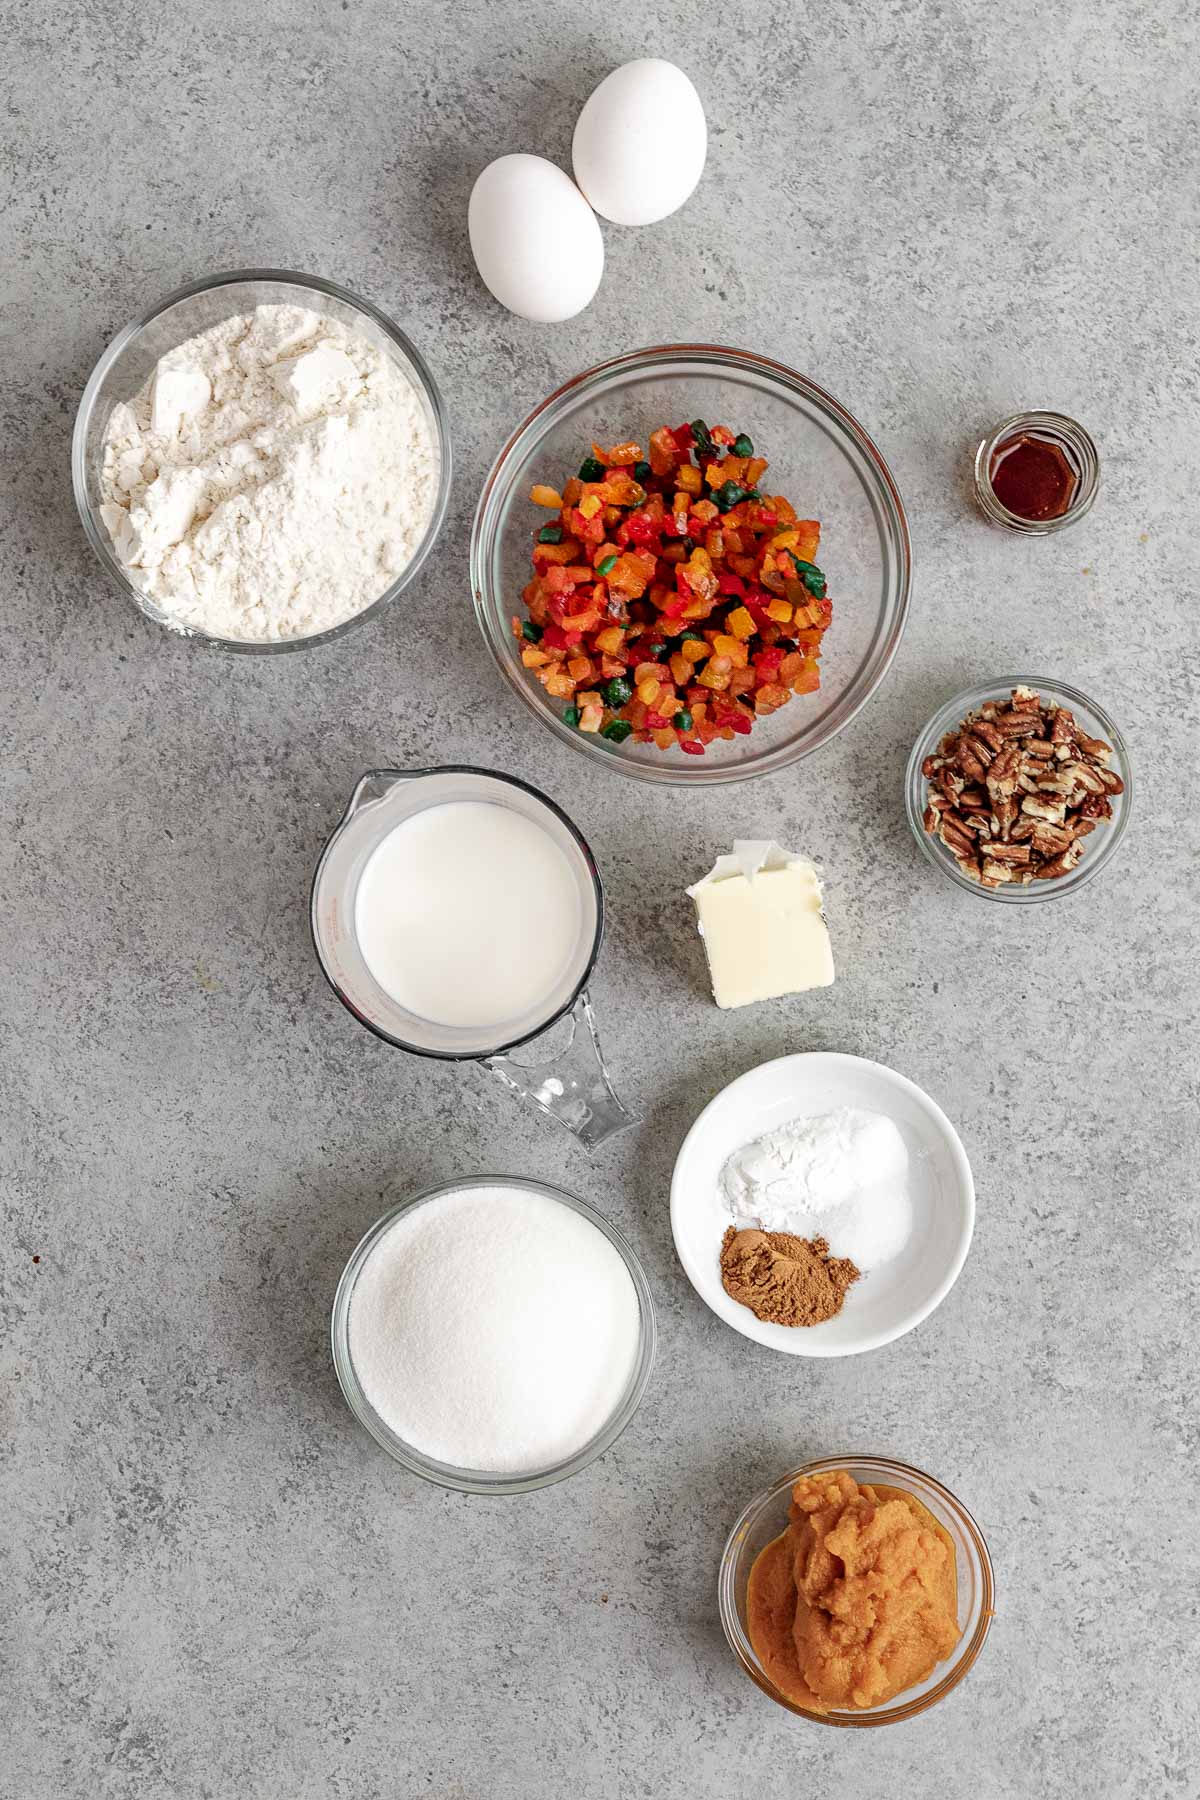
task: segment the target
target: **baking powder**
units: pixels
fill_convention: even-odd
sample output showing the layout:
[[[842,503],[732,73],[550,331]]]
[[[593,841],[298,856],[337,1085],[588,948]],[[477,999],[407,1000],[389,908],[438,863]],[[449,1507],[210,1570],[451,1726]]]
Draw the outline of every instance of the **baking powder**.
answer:
[[[861,1109],[844,1107],[825,1114],[799,1118],[741,1147],[730,1156],[721,1173],[721,1188],[736,1224],[808,1239],[825,1237],[835,1257],[851,1259],[864,1274],[899,1254],[912,1232],[912,1205],[907,1191],[908,1151],[901,1133],[891,1118]]]

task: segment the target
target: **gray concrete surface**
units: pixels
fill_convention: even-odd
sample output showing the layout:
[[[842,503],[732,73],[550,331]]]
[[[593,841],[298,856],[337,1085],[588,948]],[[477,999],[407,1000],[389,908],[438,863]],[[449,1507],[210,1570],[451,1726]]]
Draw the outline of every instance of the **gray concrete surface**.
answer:
[[[1197,1796],[1196,909],[1197,13],[1186,4],[856,4],[588,11],[533,3],[127,6],[0,4],[3,366],[0,412],[2,1035],[3,1319],[1,1793],[5,1800],[360,1800],[838,1795],[1171,1797]],[[810,371],[877,433],[908,501],[918,561],[913,617],[892,677],[856,725],[798,772],[699,796],[651,794],[563,755],[500,687],[474,628],[465,584],[468,523],[484,469],[509,427],[556,382],[607,353],[683,334],[747,343]],[[444,383],[460,458],[439,561],[392,616],[317,656],[226,662],[167,639],[104,585],[72,512],[67,443],[82,384],[106,340],[126,319],[185,278],[254,261],[328,273],[371,296],[412,331]],[[567,800],[601,856],[613,922],[594,990],[619,1084],[648,1122],[592,1162],[483,1075],[405,1060],[361,1032],[324,989],[307,941],[304,897],[316,851],[363,767],[438,758],[503,762]],[[515,1504],[462,1500],[404,1478],[350,1421],[326,1355],[327,1312],[341,1262],[390,1195],[488,1165],[558,1179],[599,1201],[635,1238],[659,1299],[663,1349],[651,1395],[622,1444],[582,1479]],[[905,1341],[856,1361],[812,1365],[774,1358],[722,1328],[695,1299],[671,1253],[666,1192],[676,1146],[699,1106],[735,1072],[804,1046],[876,1056],[927,1086],[960,1125],[979,1180],[979,1228],[964,1276],[939,1312]],[[948,1702],[904,1728],[848,1735],[792,1721],[747,1683],[723,1646],[713,1598],[720,1543],[744,1495],[791,1460],[860,1446],[900,1455],[938,1474],[977,1512],[998,1564],[998,1621],[978,1668]],[[1140,784],[1132,836],[1103,881],[1066,904],[1001,914],[949,889],[918,857],[898,804],[901,760],[932,705],[969,679],[1017,663],[1064,676],[1108,702],[1132,741]],[[504,149],[566,157],[575,113],[600,72],[647,49],[682,60],[708,104],[712,160],[693,203],[657,231],[607,230],[608,278],[590,312],[558,329],[502,315],[472,276],[465,199],[477,167]],[[681,888],[737,830],[775,832],[826,862],[841,979],[820,1002],[720,1015],[696,995],[696,948]],[[1021,404],[1054,404],[1085,419],[1103,447],[1104,491],[1090,521],[1054,542],[1024,544],[985,529],[966,499],[967,452],[982,428]]]

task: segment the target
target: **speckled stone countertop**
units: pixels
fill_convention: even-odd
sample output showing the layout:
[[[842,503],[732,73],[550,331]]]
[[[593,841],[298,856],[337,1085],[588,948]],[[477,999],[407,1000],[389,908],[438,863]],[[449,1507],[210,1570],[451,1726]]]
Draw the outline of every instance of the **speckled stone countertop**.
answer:
[[[694,18],[653,0],[628,15],[501,0],[426,7],[272,0],[255,7],[7,3],[3,42],[0,738],[2,1300],[0,1482],[2,1800],[443,1800],[948,1795],[1172,1800],[1200,1794],[1197,1743],[1197,821],[1192,798],[1197,739],[1197,11],[1182,0],[808,5],[765,14],[740,0]],[[887,684],[838,741],[791,773],[701,794],[648,791],[566,756],[499,683],[470,614],[467,527],[485,468],[511,426],[558,382],[611,352],[684,335],[744,344],[796,365],[840,397],[878,439],[907,501],[917,560],[912,621]],[[115,330],[182,280],[249,263],[322,272],[375,299],[426,351],[448,399],[459,461],[438,558],[390,616],[314,655],[229,661],[168,638],[107,587],[75,519],[68,435],[86,375]],[[557,1180],[595,1199],[634,1238],[655,1288],[663,1342],[651,1393],[621,1444],[584,1476],[520,1502],[463,1500],[406,1478],[350,1419],[330,1370],[326,1321],[340,1266],[390,1196],[488,1166]],[[593,990],[618,1084],[647,1122],[593,1160],[488,1079],[391,1053],[336,1006],[312,959],[304,900],[316,852],[365,766],[489,760],[565,799],[601,858],[612,922]],[[946,1304],[904,1341],[842,1363],[777,1358],[727,1331],[695,1298],[672,1254],[666,1197],[675,1150],[698,1108],[736,1072],[802,1047],[874,1056],[924,1085],[960,1127],[979,1185],[975,1248]],[[722,1540],[744,1496],[790,1462],[856,1447],[901,1456],[941,1477],[979,1517],[997,1562],[998,1616],[984,1656],[944,1705],[885,1732],[831,1732],[787,1717],[744,1679],[721,1639],[713,1587]],[[899,799],[903,757],[934,704],[970,680],[1017,664],[1072,681],[1107,704],[1129,738],[1140,783],[1131,835],[1105,876],[1073,900],[1017,912],[985,907],[935,876],[910,838]],[[491,155],[523,148],[566,161],[577,107],[609,66],[649,50],[688,67],[710,114],[710,168],[689,206],[657,230],[605,230],[609,270],[593,307],[564,327],[534,327],[500,312],[474,278],[464,228],[469,183]],[[840,980],[817,1000],[722,1015],[698,998],[695,929],[680,890],[735,833],[777,835],[825,863]],[[984,427],[1026,404],[1082,417],[1101,445],[1105,484],[1091,518],[1054,540],[1023,542],[985,528],[968,501],[969,451]]]

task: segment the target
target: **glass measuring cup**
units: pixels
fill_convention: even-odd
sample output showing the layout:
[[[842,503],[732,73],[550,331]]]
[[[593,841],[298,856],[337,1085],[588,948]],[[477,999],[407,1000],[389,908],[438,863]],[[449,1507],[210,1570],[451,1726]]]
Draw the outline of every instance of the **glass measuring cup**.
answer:
[[[538,791],[515,777],[463,765],[412,771],[374,770],[361,777],[317,864],[311,896],[311,927],[318,959],[334,992],[354,1017],[384,1041],[413,1054],[450,1061],[478,1061],[511,1088],[572,1131],[588,1151],[640,1121],[615,1096],[602,1055],[586,987],[603,937],[603,892],[595,861],[585,839],[561,809]],[[400,1005],[374,978],[362,954],[356,931],[356,897],[363,870],[380,843],[405,820],[430,807],[465,801],[484,802],[510,808],[538,825],[563,853],[574,875],[580,906],[577,940],[565,970],[554,987],[525,1014],[497,1027],[459,1027],[426,1019]],[[539,1051],[533,1043],[562,1022],[567,1033],[566,1042]],[[533,1054],[518,1061],[513,1053],[527,1045]]]

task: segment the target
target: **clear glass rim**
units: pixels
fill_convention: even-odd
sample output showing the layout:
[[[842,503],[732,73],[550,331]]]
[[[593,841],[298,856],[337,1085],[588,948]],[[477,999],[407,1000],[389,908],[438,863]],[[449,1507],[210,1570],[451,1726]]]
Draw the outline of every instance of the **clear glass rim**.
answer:
[[[867,1453],[816,1458],[777,1478],[743,1507],[728,1536],[722,1554],[718,1578],[718,1601],[721,1623],[729,1646],[746,1675],[775,1702],[797,1716],[817,1724],[850,1729],[870,1728],[896,1723],[922,1713],[954,1689],[974,1665],[988,1636],[995,1609],[995,1580],[991,1557],[980,1527],[963,1503],[943,1484],[921,1469],[891,1458]],[[737,1566],[742,1538],[765,1509],[775,1504],[802,1476],[846,1468],[857,1478],[897,1486],[921,1499],[918,1483],[932,1490],[961,1527],[977,1562],[982,1593],[978,1617],[969,1636],[959,1641],[948,1670],[932,1689],[906,1702],[900,1695],[894,1703],[880,1710],[818,1713],[786,1698],[765,1675],[742,1626],[737,1609]]]
[[[470,540],[470,580],[476,617],[489,651],[505,682],[543,725],[576,751],[634,779],[669,786],[723,785],[773,772],[818,752],[851,723],[881,685],[894,661],[907,621],[912,579],[912,548],[905,508],[889,466],[862,424],[824,389],[787,365],[757,353],[720,345],[683,343],[651,346],[598,363],[558,387],[523,420],[501,449],[486,478],[475,513]],[[872,469],[896,545],[896,610],[861,691],[846,695],[831,709],[822,741],[809,745],[783,745],[736,765],[641,764],[602,749],[566,725],[539,702],[502,653],[497,642],[489,570],[499,514],[507,494],[509,469],[533,438],[548,427],[569,402],[622,373],[663,369],[688,362],[740,369],[766,377],[815,404],[850,436]]]
[[[440,534],[448,508],[452,479],[452,446],[447,412],[436,382],[421,353],[401,329],[372,302],[328,279],[291,270],[247,268],[221,272],[181,285],[123,327],[107,345],[87,380],[76,415],[71,452],[72,485],[76,505],[86,537],[112,582],[152,622],[178,639],[232,654],[261,655],[285,654],[333,642],[381,613],[419,573]],[[127,576],[88,500],[86,445],[88,426],[100,389],[111,368],[129,344],[157,318],[181,302],[220,288],[263,282],[290,285],[328,296],[369,319],[399,350],[420,385],[428,403],[437,438],[440,462],[437,493],[424,535],[409,563],[384,593],[358,613],[321,633],[267,642],[221,638],[192,629],[179,629],[158,614]]]
[[[993,522],[1022,535],[1048,535],[1079,520],[1089,512],[1096,498],[1100,483],[1100,459],[1094,440],[1080,423],[1066,415],[1046,410],[1033,410],[1016,413],[1003,420],[984,437],[977,448],[974,464],[974,481],[976,496],[984,512]],[[1012,512],[998,499],[991,482],[991,459],[996,448],[1007,438],[1022,429],[1043,432],[1060,437],[1073,450],[1079,466],[1080,485],[1066,512],[1054,519],[1030,520]]]
[[[657,1345],[657,1327],[652,1293],[642,1265],[627,1237],[592,1204],[555,1184],[510,1175],[481,1173],[429,1187],[393,1205],[366,1231],[348,1260],[338,1282],[331,1315],[331,1350],[337,1379],[351,1413],[383,1450],[409,1471],[438,1486],[471,1495],[505,1497],[519,1495],[554,1485],[586,1469],[620,1438],[638,1410],[652,1374]],[[621,1256],[633,1282],[639,1306],[639,1337],[637,1361],[628,1391],[608,1422],[574,1455],[548,1467],[518,1475],[491,1475],[484,1471],[458,1468],[427,1457],[400,1438],[372,1408],[357,1380],[349,1350],[349,1315],[354,1286],[372,1249],[397,1219],[420,1205],[467,1188],[489,1186],[508,1187],[549,1196],[579,1214],[600,1230]]]
[[[332,992],[353,1018],[381,1041],[410,1055],[446,1062],[471,1062],[506,1054],[534,1041],[568,1015],[586,989],[602,948],[606,922],[604,890],[596,859],[584,835],[563,808],[533,784],[508,773],[472,765],[447,764],[410,770],[370,769],[360,776],[352,791],[351,798],[324,845],[315,868],[309,895],[309,928],[317,961]],[[333,977],[322,954],[318,923],[318,898],[321,880],[337,840],[356,814],[355,799],[364,784],[375,779],[417,780],[440,775],[476,775],[523,790],[554,813],[578,846],[591,877],[596,907],[596,927],[591,949],[581,976],[563,1005],[531,1031],[486,1050],[440,1051],[415,1045],[389,1033],[359,1010]]]
[[[1130,818],[1135,783],[1127,742],[1105,709],[1071,684],[1045,676],[1015,675],[979,683],[953,696],[938,709],[920,732],[910,753],[904,776],[906,814],[911,830],[925,858],[958,887],[982,899],[1008,905],[1035,904],[1077,893],[1108,865],[1124,837]],[[986,888],[962,874],[947,848],[925,831],[923,821],[926,781],[920,766],[944,736],[987,699],[1005,698],[1019,685],[1027,686],[1090,714],[1102,727],[1125,785],[1115,817],[1092,834],[1096,849],[1090,856],[1086,851],[1075,870],[1058,879]]]

